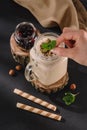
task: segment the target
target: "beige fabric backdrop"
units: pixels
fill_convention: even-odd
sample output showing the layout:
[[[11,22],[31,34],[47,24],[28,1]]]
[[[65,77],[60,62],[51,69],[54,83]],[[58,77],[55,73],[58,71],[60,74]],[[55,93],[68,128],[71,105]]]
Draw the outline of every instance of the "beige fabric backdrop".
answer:
[[[59,25],[61,29],[61,30],[65,27],[82,28],[86,30],[87,26],[87,12],[86,10],[79,0],[14,0],[15,2],[24,7],[28,9],[37,19],[42,26],[46,27],[50,27]]]

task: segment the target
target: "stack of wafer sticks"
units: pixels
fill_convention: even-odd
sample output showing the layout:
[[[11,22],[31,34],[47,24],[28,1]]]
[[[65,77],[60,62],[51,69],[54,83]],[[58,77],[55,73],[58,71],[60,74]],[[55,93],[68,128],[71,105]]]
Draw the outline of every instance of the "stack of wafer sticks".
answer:
[[[61,115],[55,114],[51,112],[45,111],[45,110],[34,107],[21,103],[18,102],[16,105],[16,107],[21,109],[26,110],[30,112],[38,114],[46,117],[60,121],[61,121],[62,117]],[[32,101],[40,105],[45,107],[54,111],[56,111],[57,107],[55,105],[51,104],[48,102],[34,96],[30,94],[18,89],[14,89],[14,91],[13,92],[18,95],[22,97]]]

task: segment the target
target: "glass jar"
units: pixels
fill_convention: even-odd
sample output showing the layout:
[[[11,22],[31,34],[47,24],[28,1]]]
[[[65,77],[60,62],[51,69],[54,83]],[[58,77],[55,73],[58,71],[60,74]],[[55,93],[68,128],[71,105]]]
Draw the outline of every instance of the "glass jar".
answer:
[[[10,42],[11,52],[13,57],[15,61],[25,66],[26,66],[26,63],[27,65],[30,59],[29,53],[31,48],[32,48],[36,39],[39,34],[39,32],[32,23],[28,22],[22,22],[18,24],[15,28],[14,34],[13,32],[10,38]]]
[[[27,50],[31,49],[34,44],[35,39],[37,35],[37,32],[35,27],[32,23],[28,22],[22,22],[18,24],[15,29],[14,36],[15,39],[18,45],[23,48]]]
[[[45,54],[41,52],[41,44],[48,40],[48,39],[52,41],[53,40],[57,41],[56,40],[58,36],[57,34],[51,32],[45,33],[44,33],[39,36],[36,40],[34,46],[30,51],[30,61],[28,65],[26,66],[25,71],[25,75],[26,79],[34,84],[36,88],[38,88],[42,91],[44,91],[49,92],[58,90],[60,87],[60,89],[64,87],[68,80],[67,71],[67,61],[68,61],[67,57],[61,57],[53,53],[47,55],[43,55]],[[64,43],[60,43],[62,44],[59,46],[63,47],[65,46]],[[61,80],[61,84],[60,82]]]

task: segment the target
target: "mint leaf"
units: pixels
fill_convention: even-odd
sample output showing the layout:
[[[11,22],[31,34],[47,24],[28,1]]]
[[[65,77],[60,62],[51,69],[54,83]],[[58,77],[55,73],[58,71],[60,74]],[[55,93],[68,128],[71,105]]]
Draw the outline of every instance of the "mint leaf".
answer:
[[[76,97],[77,94],[73,94],[70,92],[65,93],[65,96],[63,97],[63,101],[64,101],[66,105],[70,105],[75,101]]]
[[[57,41],[53,40],[52,39],[51,44],[52,49],[56,46],[56,42]]]
[[[46,53],[47,52],[54,48],[56,45],[56,40],[52,40],[48,39],[48,42],[43,42],[41,45],[41,51]]]

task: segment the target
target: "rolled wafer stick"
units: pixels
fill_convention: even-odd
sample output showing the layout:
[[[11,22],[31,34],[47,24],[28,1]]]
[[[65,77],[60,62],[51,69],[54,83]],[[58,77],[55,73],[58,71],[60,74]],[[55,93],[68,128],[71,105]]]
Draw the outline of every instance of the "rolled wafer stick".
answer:
[[[29,111],[30,112],[38,114],[55,120],[61,121],[62,117],[63,116],[59,115],[46,111],[45,111],[41,109],[36,108],[25,104],[19,103],[17,103],[16,106],[18,108]]]
[[[28,93],[22,91],[18,89],[14,89],[14,91],[13,92],[23,97],[36,103],[45,107],[54,111],[56,111],[57,107],[56,106],[45,101],[34,96]]]

